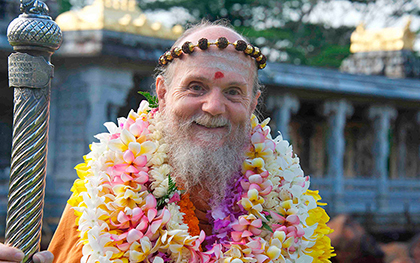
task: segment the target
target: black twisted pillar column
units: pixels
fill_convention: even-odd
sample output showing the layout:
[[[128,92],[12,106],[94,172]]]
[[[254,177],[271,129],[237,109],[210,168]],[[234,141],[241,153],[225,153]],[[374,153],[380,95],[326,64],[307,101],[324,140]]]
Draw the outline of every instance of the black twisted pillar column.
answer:
[[[48,8],[45,3],[38,0],[21,0],[20,10],[24,13],[11,22],[8,28],[7,37],[16,52],[9,56],[9,86],[14,88],[14,116],[10,184],[9,189],[8,210],[6,224],[6,243],[21,249],[25,254],[24,262],[32,262],[32,255],[39,251],[42,223],[47,155],[47,150],[49,115],[51,80],[53,76],[53,66],[50,62],[50,58],[54,51],[58,49],[62,40],[61,30],[48,14]]]

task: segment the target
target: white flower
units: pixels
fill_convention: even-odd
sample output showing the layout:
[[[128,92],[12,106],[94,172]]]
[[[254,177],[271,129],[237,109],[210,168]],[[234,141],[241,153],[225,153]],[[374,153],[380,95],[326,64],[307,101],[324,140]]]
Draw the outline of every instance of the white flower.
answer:
[[[83,258],[82,258],[81,262],[94,262],[101,257],[106,257],[109,252],[113,253],[117,253],[120,251],[114,247],[104,246],[108,243],[112,241],[110,234],[103,232],[106,227],[104,223],[101,227],[97,226],[92,227],[92,229],[87,232],[89,243],[84,245],[82,250],[83,254]],[[89,261],[85,260],[89,259]]]
[[[110,134],[108,133],[100,133],[96,135],[93,137],[97,139],[102,143],[104,143],[109,140]]]
[[[107,129],[110,134],[115,134],[120,132],[120,128],[113,122],[107,122],[105,123],[104,124],[104,125]]]
[[[166,153],[160,153],[158,152],[154,154],[148,163],[149,164],[156,166],[161,165],[164,163],[167,156]]]
[[[168,190],[168,180],[167,178],[155,187],[153,193],[156,198],[162,197],[167,194]],[[152,184],[152,187],[156,185],[154,181]]]
[[[145,100],[141,101],[141,102],[137,111],[138,114],[145,113],[151,109],[149,106],[149,102]]]
[[[169,231],[172,230],[178,229],[187,230],[188,228],[188,226],[184,223],[183,222],[183,214],[184,213],[180,212],[180,207],[174,203],[171,203],[167,205],[167,209],[168,209],[171,215],[171,219],[167,224],[166,226]]]

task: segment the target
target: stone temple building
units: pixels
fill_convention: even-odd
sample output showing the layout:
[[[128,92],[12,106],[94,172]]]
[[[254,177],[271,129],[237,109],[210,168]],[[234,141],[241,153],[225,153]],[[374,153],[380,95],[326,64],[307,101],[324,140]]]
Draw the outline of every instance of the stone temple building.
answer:
[[[408,27],[404,29],[388,29],[372,32],[359,26],[353,34],[351,50],[353,54],[342,63],[341,71],[276,63],[269,63],[266,69],[260,71],[260,80],[266,87],[261,114],[272,117],[273,136],[278,129],[292,144],[295,152],[300,158],[302,167],[306,174],[311,176],[312,189],[319,189],[330,214],[351,213],[359,215],[370,233],[412,232],[420,228],[420,60],[413,55],[412,48],[415,37]],[[117,117],[126,115],[131,108],[136,108],[141,98],[137,91],[148,91],[153,83],[153,70],[160,55],[169,48],[182,31],[181,27],[166,28],[162,25],[148,20],[135,4],[135,0],[96,0],[92,5],[80,10],[61,14],[56,20],[64,32],[63,46],[54,54],[52,62],[55,66],[55,74],[51,96],[51,109],[44,226],[46,237],[52,234],[65,203],[70,194],[69,190],[76,177],[74,166],[81,162],[96,134],[105,131],[104,122],[115,121]],[[8,23],[19,14],[17,5],[7,0],[0,0],[0,82],[2,86],[0,120],[0,133],[3,137],[0,146],[0,223],[4,224],[7,199],[12,123],[13,92],[7,85],[7,56],[13,51],[7,42],[6,31]]]

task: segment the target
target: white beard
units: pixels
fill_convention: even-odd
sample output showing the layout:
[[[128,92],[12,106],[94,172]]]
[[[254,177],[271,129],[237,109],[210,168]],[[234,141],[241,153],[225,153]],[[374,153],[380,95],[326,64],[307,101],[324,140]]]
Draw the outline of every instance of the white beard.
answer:
[[[241,168],[241,165],[245,158],[244,154],[246,149],[250,142],[250,122],[244,123],[232,129],[230,121],[221,116],[215,117],[205,114],[194,116],[189,120],[180,120],[174,113],[163,111],[161,117],[166,125],[163,134],[165,140],[169,145],[169,160],[174,172],[173,176],[177,182],[181,183],[184,190],[189,191],[195,186],[199,186],[201,189],[209,191],[212,196],[212,200],[214,205],[218,204],[223,199],[228,184]],[[204,132],[193,133],[190,128],[196,122],[208,127],[229,126],[229,132],[223,135],[202,131]],[[225,143],[221,146],[217,146],[217,142],[225,138]],[[193,137],[199,138],[200,144],[193,143]]]

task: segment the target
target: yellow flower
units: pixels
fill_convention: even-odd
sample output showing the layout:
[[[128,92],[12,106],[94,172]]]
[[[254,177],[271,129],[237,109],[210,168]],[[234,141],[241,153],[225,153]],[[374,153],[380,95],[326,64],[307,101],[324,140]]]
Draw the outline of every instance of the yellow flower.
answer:
[[[113,189],[116,195],[115,203],[122,207],[128,207],[132,209],[143,204],[145,201],[145,195],[147,195],[147,192],[140,192],[134,191],[128,186],[122,185],[118,185],[113,187]]]
[[[315,244],[315,245],[308,249],[306,250],[311,252],[307,253],[304,254],[306,254],[314,258],[313,263],[322,262],[332,262],[328,259],[336,255],[332,246],[331,247],[331,242],[329,238],[326,236],[323,237],[318,239],[317,240]]]
[[[325,224],[329,221],[330,217],[327,214],[324,209],[320,207],[316,207],[316,208],[309,210],[308,213],[309,215],[306,221],[307,225],[310,226],[314,225],[316,223]]]
[[[255,258],[249,257],[244,253],[244,251],[239,244],[232,244],[229,250],[224,253],[225,256],[223,261],[221,262],[226,263],[235,263],[252,262],[256,262],[257,260]]]
[[[129,256],[130,262],[141,262],[147,258],[150,254],[152,249],[152,244],[148,237],[144,236],[146,237],[141,238],[139,243],[136,241],[131,244],[130,249],[130,250],[125,254]]]
[[[257,118],[253,113],[251,116],[251,128],[255,128],[259,123]]]
[[[263,169],[265,164],[264,160],[261,158],[256,158],[252,159],[248,159],[244,161],[243,166],[243,172],[247,171],[248,170],[257,170],[257,173],[260,173],[264,171],[264,169]]]
[[[306,249],[305,255],[306,254],[314,258],[314,262],[330,262],[329,259],[330,257],[335,256],[334,250],[331,244],[330,238],[327,235],[334,231],[325,224],[329,221],[329,217],[326,213],[324,209],[320,207],[317,207],[308,211],[309,216],[306,220],[307,225],[310,226],[317,224],[317,227],[312,235],[309,239],[316,240],[315,243],[312,247]],[[315,196],[317,195],[316,191],[311,191]]]
[[[308,189],[305,194],[305,195],[312,196],[315,200],[317,204],[317,205],[321,205],[323,206],[327,204],[325,203],[323,203],[317,202],[322,199],[320,195],[319,196],[319,192],[317,189],[316,191],[310,190]]]

